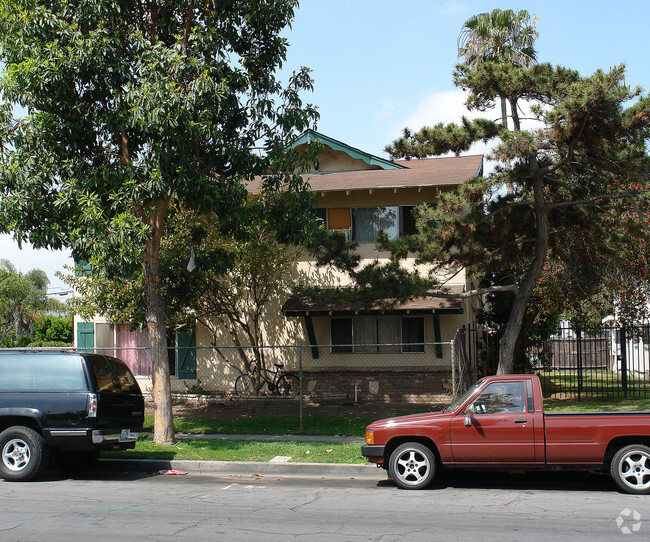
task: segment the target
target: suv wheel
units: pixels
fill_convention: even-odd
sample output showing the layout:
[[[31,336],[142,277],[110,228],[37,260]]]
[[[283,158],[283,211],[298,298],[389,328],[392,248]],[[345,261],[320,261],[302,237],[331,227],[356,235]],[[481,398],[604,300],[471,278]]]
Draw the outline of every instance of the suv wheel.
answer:
[[[28,427],[16,426],[7,429],[0,434],[0,477],[8,481],[26,481],[34,479],[43,471],[47,464],[48,452],[43,436]]]

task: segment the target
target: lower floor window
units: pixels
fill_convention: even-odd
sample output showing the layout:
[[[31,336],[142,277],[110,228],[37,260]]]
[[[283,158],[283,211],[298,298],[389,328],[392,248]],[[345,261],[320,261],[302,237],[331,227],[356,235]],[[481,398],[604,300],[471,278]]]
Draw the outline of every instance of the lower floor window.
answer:
[[[424,352],[424,317],[351,317],[349,318],[331,318],[331,353],[403,353]]]

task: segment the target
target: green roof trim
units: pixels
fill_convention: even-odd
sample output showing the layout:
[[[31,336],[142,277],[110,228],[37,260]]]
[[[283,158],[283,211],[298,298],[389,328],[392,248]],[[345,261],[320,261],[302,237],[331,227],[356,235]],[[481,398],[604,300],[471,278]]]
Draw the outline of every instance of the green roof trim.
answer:
[[[382,169],[386,170],[397,169],[409,169],[404,166],[360,150],[330,137],[310,129],[304,132],[292,143],[291,147],[294,148],[300,145],[312,143],[317,141],[337,151],[344,152],[354,159],[359,159],[372,166],[378,166]]]

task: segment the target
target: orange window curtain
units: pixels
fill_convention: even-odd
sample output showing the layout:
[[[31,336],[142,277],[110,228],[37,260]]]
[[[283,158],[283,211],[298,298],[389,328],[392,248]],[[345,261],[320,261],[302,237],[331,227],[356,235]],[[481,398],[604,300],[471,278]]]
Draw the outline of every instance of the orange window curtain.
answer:
[[[349,208],[329,208],[328,211],[328,229],[333,230],[346,230],[351,228],[351,214]]]

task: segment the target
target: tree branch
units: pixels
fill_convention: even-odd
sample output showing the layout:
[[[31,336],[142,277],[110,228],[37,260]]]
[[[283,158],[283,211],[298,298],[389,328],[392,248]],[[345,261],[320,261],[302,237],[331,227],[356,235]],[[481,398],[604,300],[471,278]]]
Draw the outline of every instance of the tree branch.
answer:
[[[476,289],[461,293],[449,293],[433,291],[426,294],[433,297],[454,299],[461,298],[461,299],[492,293],[498,293],[509,292],[518,293],[519,289],[514,283],[509,285],[499,285]]]
[[[546,206],[548,209],[593,203],[603,199],[622,199],[637,198],[640,194],[649,192],[647,190],[639,190],[632,192],[628,192],[616,194],[610,194],[596,195],[590,198],[581,200],[565,201],[548,204]]]

